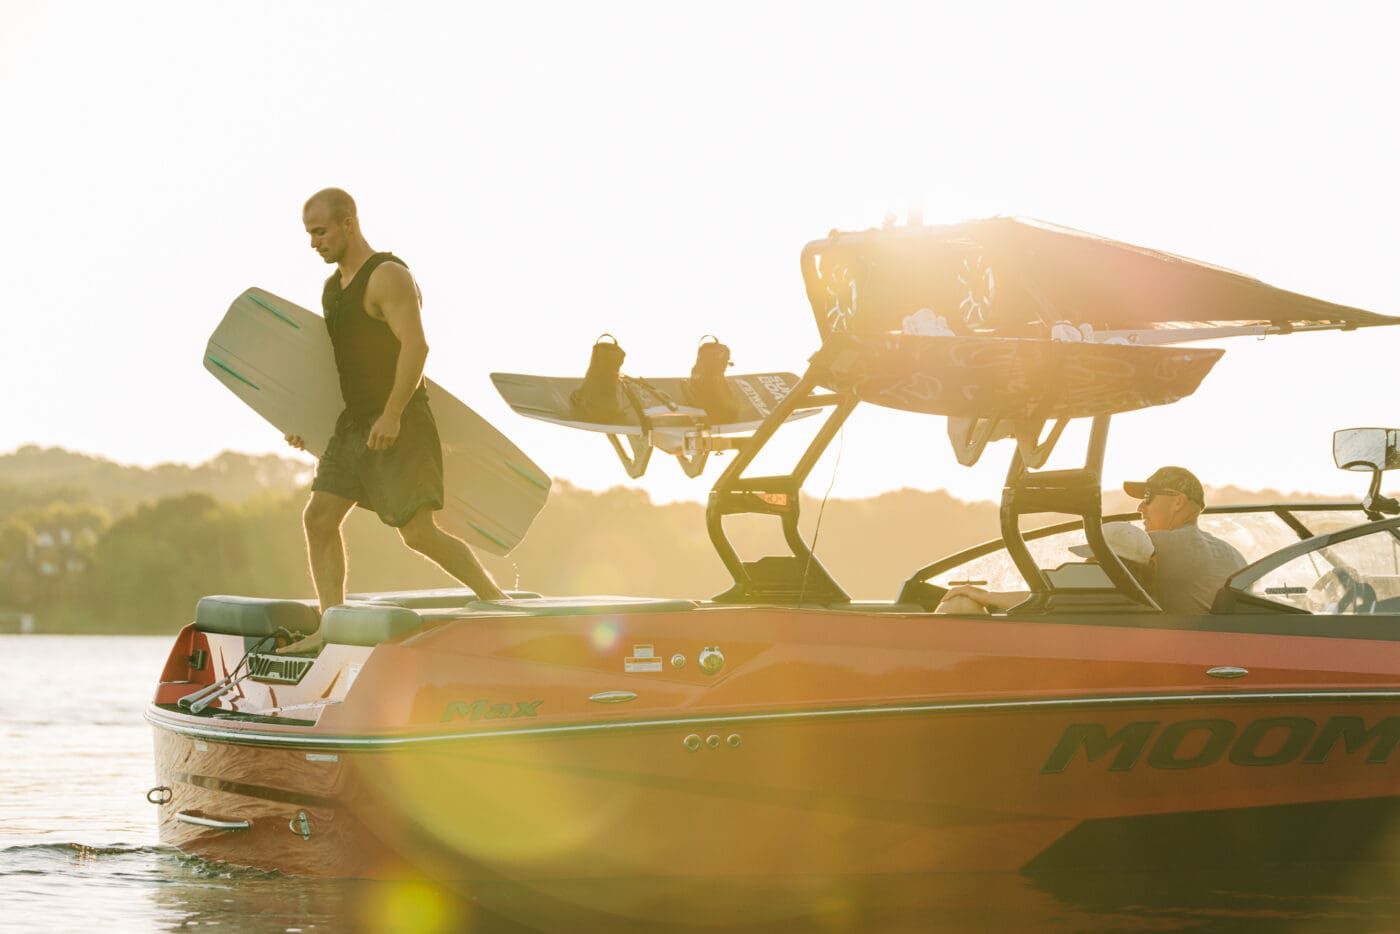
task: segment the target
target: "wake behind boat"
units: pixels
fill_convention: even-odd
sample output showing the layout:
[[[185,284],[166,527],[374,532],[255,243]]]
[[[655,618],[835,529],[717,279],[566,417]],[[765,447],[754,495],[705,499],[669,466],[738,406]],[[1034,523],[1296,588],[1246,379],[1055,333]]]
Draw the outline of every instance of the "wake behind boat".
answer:
[[[706,529],[734,585],[710,600],[532,596],[491,604],[460,590],[365,595],[318,618],[310,602],[209,596],[176,639],[146,718],[154,725],[161,840],[200,856],[295,874],[451,880],[484,892],[497,883],[523,884],[562,905],[636,918],[722,923],[806,913],[844,887],[940,873],[1126,866],[1400,859],[1395,772],[1400,728],[1400,523],[1379,491],[1381,472],[1400,465],[1400,438],[1379,428],[1340,432],[1333,443],[1340,467],[1371,472],[1372,487],[1360,502],[1211,508],[1200,521],[1247,557],[1204,615],[1164,613],[1104,542],[1101,467],[1113,416],[1191,395],[1222,352],[1176,345],[1183,338],[1395,325],[1399,319],[1309,299],[1215,267],[1042,225],[1000,219],[963,225],[836,234],[803,250],[804,279],[823,341],[801,377],[735,452],[710,494]],[[1002,507],[1002,539],[915,569],[890,602],[852,601],[797,532],[801,485],[846,418],[862,402],[946,416],[956,459],[971,464],[998,438],[1014,438]],[[796,411],[826,416],[788,473],[750,476],[753,458]],[[969,580],[1031,596],[1003,614],[960,618],[931,612],[950,586]],[[743,513],[779,522],[788,552],[745,559],[729,541],[724,519]],[[1091,420],[1082,468],[1042,470],[1069,420]],[[277,656],[275,644],[319,626],[327,643],[316,657]],[[1071,521],[1023,533],[1022,515],[1067,514]],[[1097,562],[1087,565],[1067,549],[1087,538]]]

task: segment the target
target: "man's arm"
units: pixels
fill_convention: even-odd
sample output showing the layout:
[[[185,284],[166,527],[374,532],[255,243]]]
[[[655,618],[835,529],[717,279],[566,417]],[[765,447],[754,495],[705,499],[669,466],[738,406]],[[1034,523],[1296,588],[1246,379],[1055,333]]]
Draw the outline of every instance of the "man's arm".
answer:
[[[959,585],[949,589],[940,602],[949,601],[958,598],[964,598],[978,604],[988,611],[1006,611],[1026,600],[1030,595],[1029,591],[1010,591],[1006,592],[990,591],[974,585]]]
[[[404,266],[391,262],[383,262],[373,272],[366,287],[365,309],[371,316],[384,321],[401,344],[392,388],[382,413],[371,428],[367,442],[368,449],[376,450],[388,449],[399,435],[401,414],[422,379],[428,348],[422,325],[419,292],[411,274]]]

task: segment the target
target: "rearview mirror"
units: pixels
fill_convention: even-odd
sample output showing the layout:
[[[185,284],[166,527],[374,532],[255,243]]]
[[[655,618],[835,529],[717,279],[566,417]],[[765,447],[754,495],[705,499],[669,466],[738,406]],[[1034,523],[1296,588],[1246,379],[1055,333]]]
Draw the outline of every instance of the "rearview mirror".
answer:
[[[1339,468],[1352,471],[1366,471],[1372,474],[1368,491],[1362,501],[1363,508],[1376,520],[1381,514],[1400,515],[1400,501],[1380,495],[1380,485],[1383,471],[1400,467],[1400,430],[1379,428],[1354,428],[1334,431],[1334,461]]]
[[[1381,471],[1400,468],[1400,430],[1379,428],[1353,428],[1334,431],[1333,445],[1334,461],[1339,469],[1356,471]]]

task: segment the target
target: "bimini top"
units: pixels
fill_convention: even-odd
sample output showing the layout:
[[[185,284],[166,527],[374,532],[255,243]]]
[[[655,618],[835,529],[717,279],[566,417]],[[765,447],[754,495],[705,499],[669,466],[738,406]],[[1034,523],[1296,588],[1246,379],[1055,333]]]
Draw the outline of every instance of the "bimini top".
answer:
[[[869,335],[893,332],[1048,339],[1070,327],[1092,342],[1119,338],[1129,343],[1160,344],[1229,336],[1397,324],[1400,319],[1304,296],[1216,266],[1032,220],[995,218],[951,225],[836,232],[803,248],[802,267],[807,293],[823,340],[835,332]]]

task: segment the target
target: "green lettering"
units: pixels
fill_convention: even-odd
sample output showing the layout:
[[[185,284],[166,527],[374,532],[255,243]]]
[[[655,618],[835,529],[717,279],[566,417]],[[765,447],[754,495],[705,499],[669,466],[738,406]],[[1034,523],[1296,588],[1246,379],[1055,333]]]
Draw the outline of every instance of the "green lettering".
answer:
[[[1320,731],[1316,741],[1303,758],[1303,764],[1322,764],[1339,740],[1343,742],[1346,753],[1356,753],[1369,744],[1375,743],[1365,761],[1369,764],[1385,764],[1400,741],[1400,717],[1387,717],[1368,731],[1362,718],[1350,716],[1335,716],[1328,719]]]
[[[1127,771],[1133,767],[1152,734],[1159,725],[1159,721],[1141,721],[1131,723],[1110,736],[1103,724],[1074,724],[1068,727],[1041,769],[1042,774],[1063,773],[1078,751],[1082,746],[1087,761],[1093,762],[1116,748],[1117,752],[1109,766],[1109,771]]]
[[[1163,769],[1182,769],[1202,767],[1218,760],[1229,746],[1235,732],[1235,725],[1230,721],[1218,719],[1182,721],[1172,724],[1165,729],[1154,744],[1148,756],[1148,764],[1154,768]],[[1202,747],[1195,755],[1184,758],[1178,756],[1179,746],[1190,733],[1203,730],[1209,733]]]
[[[458,717],[466,717],[469,713],[469,709],[466,704],[459,702],[453,702],[448,704],[442,717],[443,722],[449,721]]]
[[[468,705],[462,702],[452,702],[447,705],[441,721],[447,721],[458,718],[464,718],[474,720],[480,719],[487,708],[488,700],[477,700]]]
[[[1298,717],[1281,717],[1257,720],[1247,726],[1231,749],[1229,759],[1233,764],[1244,766],[1269,766],[1285,764],[1297,758],[1316,731],[1317,724],[1309,719]],[[1276,752],[1261,755],[1259,751],[1260,744],[1269,733],[1280,729],[1288,731]]]

